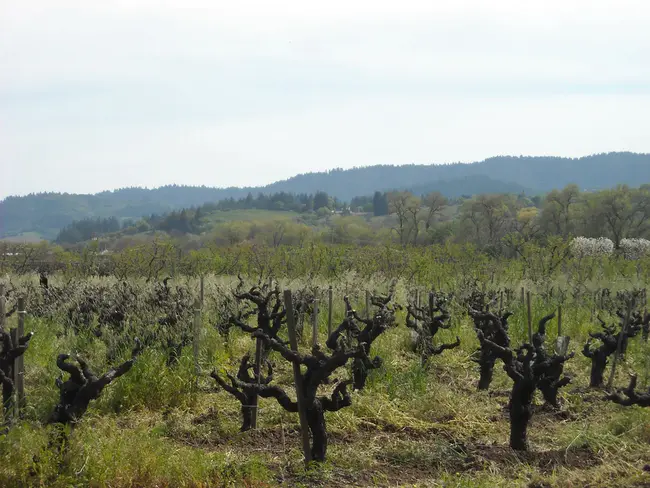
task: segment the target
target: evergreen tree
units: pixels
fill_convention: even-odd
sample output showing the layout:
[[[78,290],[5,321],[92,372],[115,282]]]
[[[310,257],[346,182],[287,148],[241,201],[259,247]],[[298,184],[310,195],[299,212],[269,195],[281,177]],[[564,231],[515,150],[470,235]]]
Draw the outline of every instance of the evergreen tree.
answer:
[[[389,208],[387,194],[382,192],[376,191],[373,198],[373,212],[375,216],[383,216],[389,214]]]
[[[327,193],[326,192],[318,191],[314,196],[314,210],[316,211],[320,209],[320,208],[327,207],[329,203],[329,197]]]

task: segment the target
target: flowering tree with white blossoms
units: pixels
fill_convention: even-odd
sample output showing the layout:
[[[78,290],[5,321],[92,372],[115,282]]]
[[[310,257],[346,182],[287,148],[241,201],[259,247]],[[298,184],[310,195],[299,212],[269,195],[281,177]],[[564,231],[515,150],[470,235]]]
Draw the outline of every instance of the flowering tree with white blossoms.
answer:
[[[621,240],[620,247],[625,258],[631,260],[637,260],[649,255],[650,255],[650,240],[639,238],[627,238]]]
[[[612,254],[614,250],[614,243],[609,239],[604,237],[594,238],[581,237],[574,238],[571,242],[571,249],[573,254],[578,257],[595,256],[604,256]]]

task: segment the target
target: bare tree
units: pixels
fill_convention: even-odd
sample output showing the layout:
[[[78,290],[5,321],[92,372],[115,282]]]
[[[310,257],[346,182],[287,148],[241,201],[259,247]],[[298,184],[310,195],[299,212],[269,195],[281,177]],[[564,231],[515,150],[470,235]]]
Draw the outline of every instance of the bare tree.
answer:
[[[420,207],[420,200],[408,192],[392,192],[387,195],[389,206],[389,211],[397,216],[397,227],[393,229],[397,232],[401,245],[406,246],[411,240],[413,232],[417,240],[417,229],[418,225],[417,217]]]
[[[621,240],[627,237],[638,236],[645,228],[650,220],[650,191],[645,187],[636,190],[624,185],[619,185],[615,189],[605,190],[591,196],[589,200],[589,216],[594,219],[601,219],[610,233],[616,248],[619,248]]]
[[[572,229],[571,222],[573,215],[573,208],[578,202],[580,198],[580,191],[577,185],[571,184],[560,190],[552,190],[546,197],[543,207],[542,214],[542,218],[546,223],[547,227],[558,235],[565,237],[571,233]]]
[[[423,198],[423,203],[426,208],[425,229],[427,232],[432,225],[436,217],[440,215],[446,207],[448,203],[447,198],[439,192],[431,192]]]
[[[508,217],[507,212],[507,208],[505,202],[505,197],[502,195],[479,195],[476,200],[477,207],[488,234],[488,243],[492,245],[496,243],[500,239],[502,230]]]

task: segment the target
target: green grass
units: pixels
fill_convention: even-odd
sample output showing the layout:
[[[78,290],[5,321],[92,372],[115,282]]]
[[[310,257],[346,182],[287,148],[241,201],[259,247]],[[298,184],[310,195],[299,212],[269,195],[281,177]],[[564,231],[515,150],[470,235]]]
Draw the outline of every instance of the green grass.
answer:
[[[108,387],[70,437],[70,443],[61,455],[50,445],[57,431],[43,424],[57,399],[55,357],[62,352],[81,352],[99,374],[107,369],[105,344],[98,337],[65,335],[60,320],[27,320],[27,329],[36,332],[25,358],[28,407],[24,418],[0,439],[0,486],[172,487],[361,486],[520,487],[648,486],[650,475],[642,470],[650,460],[650,408],[626,408],[603,401],[603,391],[587,389],[590,362],[578,352],[591,325],[589,307],[565,307],[565,332],[573,337],[570,348],[579,353],[565,367],[574,379],[564,392],[562,414],[543,411],[539,402],[529,428],[531,453],[516,454],[507,447],[509,426],[505,408],[511,383],[498,364],[490,393],[476,391],[477,367],[468,357],[478,343],[468,317],[457,312],[451,330],[441,332],[437,339],[448,341],[459,335],[463,346],[432,358],[426,368],[408,347],[409,335],[400,312],[397,325],[374,342],[372,353],[385,359],[382,368],[372,371],[365,391],[352,393],[353,405],[327,416],[329,438],[328,461],[320,466],[303,466],[297,415],[283,411],[273,400],[260,400],[259,431],[240,434],[239,402],[217,388],[207,374],[213,369],[234,371],[243,352],[253,350],[253,340],[235,330],[227,345],[215,331],[209,306],[204,315],[200,356],[201,375],[196,376],[191,346],[186,348],[178,365],[168,369],[163,355],[157,350],[146,350],[131,371]],[[364,288],[386,289],[386,282],[350,279],[335,288],[334,323],[342,319],[343,309],[340,297],[346,287],[362,311]],[[648,348],[635,338],[617,374],[616,385],[625,385],[627,371],[636,370],[643,376]],[[511,322],[514,343],[527,336],[523,310],[518,304]],[[276,382],[291,390],[291,368],[274,354]],[[322,295],[318,338],[325,340],[327,299]],[[206,284],[206,297],[233,279],[211,279]],[[537,319],[555,306],[535,301],[533,309]],[[398,287],[398,301],[404,303],[406,288],[402,282]],[[555,322],[548,328],[549,342],[555,337]],[[326,288],[327,283],[316,278],[311,284]]]
[[[58,229],[51,229],[44,232],[23,232],[16,235],[11,236],[7,237],[3,237],[0,241],[4,241],[14,243],[37,243],[41,241],[55,238],[58,232]]]

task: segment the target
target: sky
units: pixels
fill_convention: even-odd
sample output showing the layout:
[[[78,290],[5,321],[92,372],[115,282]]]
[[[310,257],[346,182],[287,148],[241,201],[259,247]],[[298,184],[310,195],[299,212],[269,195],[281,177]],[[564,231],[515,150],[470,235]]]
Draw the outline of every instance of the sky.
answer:
[[[650,3],[645,0],[547,0],[540,2],[513,0],[398,1],[218,0],[105,0],[0,0],[0,197],[46,191],[89,193],[129,186],[154,187],[171,183],[222,187],[262,185],[300,173],[378,164],[470,162],[498,155],[550,155],[575,157],[609,151],[650,152]]]

